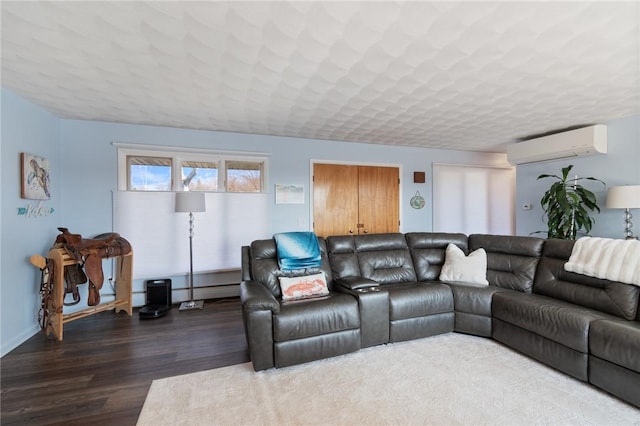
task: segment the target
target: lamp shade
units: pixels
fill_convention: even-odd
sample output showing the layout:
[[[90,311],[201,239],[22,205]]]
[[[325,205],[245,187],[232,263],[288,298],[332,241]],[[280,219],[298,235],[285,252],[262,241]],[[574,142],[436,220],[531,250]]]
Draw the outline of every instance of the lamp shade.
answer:
[[[610,187],[607,194],[606,208],[640,208],[640,185],[626,185],[622,186]]]
[[[204,192],[196,192],[185,191],[181,192],[176,192],[175,197],[175,212],[206,212],[205,201],[205,196]]]

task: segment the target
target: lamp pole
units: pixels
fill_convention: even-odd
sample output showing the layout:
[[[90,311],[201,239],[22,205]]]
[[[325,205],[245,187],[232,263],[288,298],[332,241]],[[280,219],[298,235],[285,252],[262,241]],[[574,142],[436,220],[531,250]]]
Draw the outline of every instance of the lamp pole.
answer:
[[[190,301],[190,306],[195,305],[193,291],[194,286],[193,279],[193,246],[192,241],[193,243],[193,230],[194,216],[192,212],[189,212],[189,244],[190,266],[190,274],[189,278],[190,286],[190,291],[189,295]]]
[[[194,225],[194,212],[206,212],[205,199],[205,194],[201,192],[193,192],[185,191],[176,193],[175,212],[189,212],[189,277],[188,281],[189,285],[189,301],[181,303],[179,310],[203,309],[204,300],[194,301],[194,284],[193,261],[193,247]]]
[[[625,208],[625,232],[624,230],[625,239],[630,240],[635,240],[638,238],[633,236],[632,225],[631,219],[633,217],[630,211],[630,208]]]

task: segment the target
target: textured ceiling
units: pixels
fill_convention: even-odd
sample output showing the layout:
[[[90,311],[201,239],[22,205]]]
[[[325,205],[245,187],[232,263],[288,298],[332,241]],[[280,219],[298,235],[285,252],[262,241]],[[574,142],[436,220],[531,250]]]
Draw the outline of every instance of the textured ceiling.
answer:
[[[30,100],[62,118],[95,120],[311,138],[469,150],[503,152],[507,143],[526,136],[583,124],[599,123],[640,113],[640,2],[406,2],[21,2],[2,1],[2,86]]]

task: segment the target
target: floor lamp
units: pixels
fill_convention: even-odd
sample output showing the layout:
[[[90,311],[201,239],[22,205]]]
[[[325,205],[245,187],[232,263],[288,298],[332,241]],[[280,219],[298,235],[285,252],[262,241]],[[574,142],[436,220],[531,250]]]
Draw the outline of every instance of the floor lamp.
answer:
[[[620,186],[610,187],[607,193],[607,199],[606,204],[607,208],[618,208],[625,209],[625,229],[624,233],[625,239],[637,239],[631,230],[632,226],[630,208],[640,208],[640,185],[627,185],[625,186]]]
[[[181,192],[176,192],[175,203],[175,212],[180,213],[189,212],[189,251],[190,261],[189,284],[190,293],[189,294],[190,300],[187,302],[182,302],[179,308],[181,310],[202,309],[204,301],[202,300],[194,301],[193,291],[194,287],[193,282],[193,236],[194,212],[206,212],[205,201],[205,194],[202,192],[196,192],[185,191]]]

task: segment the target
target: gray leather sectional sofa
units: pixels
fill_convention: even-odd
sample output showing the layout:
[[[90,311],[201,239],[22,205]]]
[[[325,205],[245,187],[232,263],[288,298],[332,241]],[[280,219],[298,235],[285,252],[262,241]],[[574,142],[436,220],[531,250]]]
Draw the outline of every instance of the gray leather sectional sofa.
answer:
[[[478,336],[489,337],[576,378],[590,383],[640,408],[640,287],[566,272],[562,267],[569,258],[574,242],[530,237],[436,233],[396,233],[319,238],[322,255],[322,265],[331,293],[325,298],[297,301],[282,301],[278,277],[285,275],[278,267],[275,240],[258,240],[242,248],[242,266],[241,301],[250,357],[255,371],[283,367],[353,352],[365,347],[426,337],[454,331]],[[489,286],[440,282],[439,277],[449,242],[468,253],[482,247],[487,253],[487,278]]]

